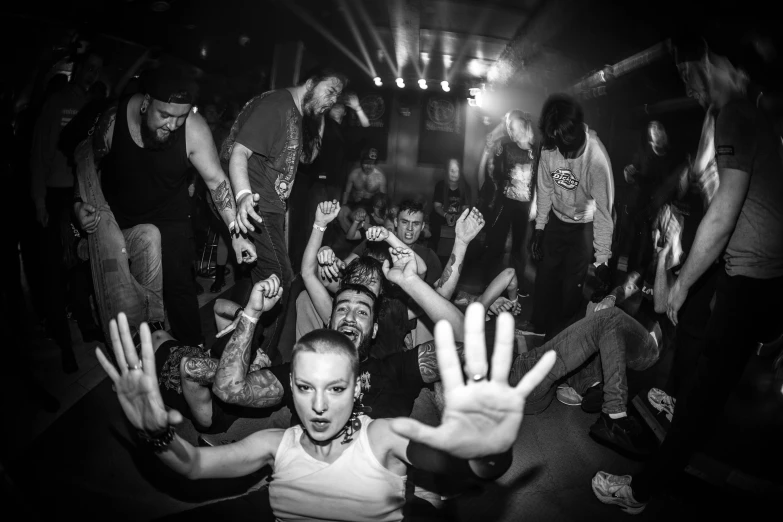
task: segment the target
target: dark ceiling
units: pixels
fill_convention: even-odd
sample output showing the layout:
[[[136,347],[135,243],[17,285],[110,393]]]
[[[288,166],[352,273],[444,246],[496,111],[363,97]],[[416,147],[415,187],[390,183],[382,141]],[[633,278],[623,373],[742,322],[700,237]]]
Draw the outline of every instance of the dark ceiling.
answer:
[[[678,24],[698,28],[705,11],[692,2],[616,2],[605,0],[279,0],[76,0],[60,2],[43,10],[35,3],[5,9],[19,20],[42,27],[78,27],[102,35],[115,48],[114,65],[132,63],[136,43],[140,47],[156,46],[208,73],[230,77],[250,74],[267,75],[272,65],[275,43],[301,40],[314,59],[344,68],[356,80],[369,81],[374,74],[391,83],[399,75],[413,84],[422,76],[434,85],[445,79],[468,87],[484,81],[517,81],[559,88],[598,68],[621,60],[666,39]]]

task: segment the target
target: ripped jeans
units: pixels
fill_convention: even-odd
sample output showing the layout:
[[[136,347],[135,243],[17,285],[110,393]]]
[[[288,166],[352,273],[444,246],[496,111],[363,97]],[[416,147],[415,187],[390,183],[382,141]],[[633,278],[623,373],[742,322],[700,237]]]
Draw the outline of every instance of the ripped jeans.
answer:
[[[93,206],[101,218],[96,231],[88,236],[91,269],[100,320],[106,339],[110,339],[109,322],[121,312],[125,313],[131,330],[137,330],[142,322],[164,321],[162,253],[160,232],[156,226],[146,223],[121,231],[104,197],[88,140],[80,145],[76,152],[77,166],[77,177],[81,194],[84,202]]]
[[[552,370],[528,397],[527,402],[532,405],[544,398],[557,381],[579,369],[579,381],[584,384],[576,392],[584,394],[585,388],[596,382],[604,381],[602,412],[609,414],[627,411],[628,393],[626,367],[642,372],[658,361],[661,351],[657,343],[646,329],[638,322],[616,307],[612,307],[592,314],[566,328],[552,339],[534,350],[521,354],[514,360],[509,380],[513,386],[530,370],[547,351],[555,350],[557,358]],[[599,355],[588,362],[595,354]]]

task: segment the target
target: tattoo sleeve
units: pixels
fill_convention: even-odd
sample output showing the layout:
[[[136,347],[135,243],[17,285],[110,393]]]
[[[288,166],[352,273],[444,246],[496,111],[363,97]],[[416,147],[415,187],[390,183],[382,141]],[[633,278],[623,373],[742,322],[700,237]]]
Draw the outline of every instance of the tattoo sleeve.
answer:
[[[456,259],[455,255],[452,253],[446,266],[439,280],[434,283],[434,288],[441,288],[448,282],[452,275],[454,266]]]
[[[220,213],[227,209],[233,209],[233,201],[232,192],[228,180],[224,180],[214,190],[210,190],[213,201],[218,212]]]
[[[284,391],[281,384],[271,372],[265,369],[255,370],[250,364],[250,346],[255,325],[245,317],[242,316],[225,349],[216,370],[212,393],[225,402],[244,406],[262,408],[273,406],[279,404],[283,396]]]
[[[113,105],[103,113],[99,118],[97,122],[90,131],[91,137],[92,135],[94,158],[97,168],[101,161],[110,151],[110,142],[112,137],[114,125],[116,119],[117,105]]]
[[[435,342],[429,341],[418,346],[418,359],[419,367],[422,379],[425,383],[433,383],[439,381],[440,377],[437,360]],[[460,361],[464,363],[464,344],[458,341],[456,344]]]
[[[218,369],[219,360],[212,358],[189,358],[184,365],[184,377],[189,380],[204,386],[214,383],[217,367]]]

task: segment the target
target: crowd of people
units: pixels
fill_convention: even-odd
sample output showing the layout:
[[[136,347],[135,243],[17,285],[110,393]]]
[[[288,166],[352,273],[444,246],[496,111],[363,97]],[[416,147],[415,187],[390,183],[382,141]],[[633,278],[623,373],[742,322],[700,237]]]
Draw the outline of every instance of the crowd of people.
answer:
[[[637,514],[684,468],[690,455],[706,441],[756,345],[775,341],[781,334],[781,306],[764,298],[783,289],[783,163],[780,132],[741,60],[698,39],[678,42],[674,55],[687,91],[705,110],[701,139],[687,156],[678,156],[661,121],[649,121],[644,146],[618,179],[634,191],[630,213],[617,214],[612,162],[598,134],[587,125],[580,102],[566,94],[551,94],[538,115],[512,108],[488,135],[478,166],[478,187],[470,187],[460,158],[448,158],[430,196],[394,199],[375,146],[366,146],[351,165],[342,128],[349,108],[364,128],[370,124],[344,73],[327,68],[313,69],[299,85],[263,92],[230,115],[217,101],[197,104],[192,82],[175,67],[149,68],[130,89],[126,85],[145,62],[142,58],[111,91],[98,81],[102,58],[89,50],[78,56],[69,82],[55,75],[44,104],[17,122],[10,139],[30,152],[7,166],[28,175],[31,206],[19,213],[36,221],[40,246],[17,237],[34,302],[62,353],[64,372],[77,370],[67,313],[77,320],[83,339],[103,342],[95,354],[114,384],[122,408],[140,438],[169,468],[191,479],[239,477],[271,465],[270,504],[276,519],[402,520],[408,480],[416,484],[416,495],[439,507],[443,494],[433,476],[448,477],[450,492],[469,482],[495,479],[509,469],[512,449],[524,416],[543,412],[554,399],[598,415],[591,436],[619,451],[649,457],[649,466],[634,476],[597,471],[591,485],[598,500]],[[201,201],[218,243],[211,292],[222,291],[229,264],[248,291],[214,301],[216,340],[207,346],[197,300],[195,201]],[[676,352],[666,387],[649,390],[650,405],[670,416],[671,428],[660,448],[631,411],[627,370],[646,371],[670,348]],[[625,275],[609,265],[618,254],[615,227],[625,218],[634,234]],[[258,431],[240,441],[221,443],[208,435],[224,433],[242,416],[256,419]],[[289,198],[303,175],[309,185],[292,234],[285,229]],[[184,417],[202,434],[198,448],[176,435]],[[470,269],[480,273],[480,292],[458,292],[460,280]],[[290,237],[302,238],[302,257],[293,257]],[[521,321],[524,300],[534,298],[530,319]],[[641,306],[623,307],[640,293]]]

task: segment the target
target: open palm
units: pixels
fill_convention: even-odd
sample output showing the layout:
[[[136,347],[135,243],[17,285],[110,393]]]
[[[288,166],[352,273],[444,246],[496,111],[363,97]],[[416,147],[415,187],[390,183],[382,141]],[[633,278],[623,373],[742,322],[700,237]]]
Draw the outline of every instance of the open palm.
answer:
[[[555,361],[554,351],[547,352],[530,372],[525,375],[518,385],[513,387],[507,383],[513,356],[514,322],[510,314],[502,313],[498,319],[496,341],[492,362],[492,376],[486,379],[488,369],[484,336],[485,312],[482,304],[474,303],[467,308],[465,323],[465,362],[466,384],[457,352],[451,327],[445,320],[438,323],[435,330],[436,352],[444,391],[445,409],[441,425],[435,428],[424,425],[411,419],[393,419],[391,426],[398,434],[463,459],[473,459],[505,452],[512,446],[517,437],[523,418],[525,399],[549,372]]]
[[[141,360],[138,358],[125,314],[120,312],[116,320],[112,319],[110,323],[110,333],[112,346],[119,370],[105,357],[100,348],[96,348],[96,355],[100,364],[114,383],[121,406],[131,424],[137,429],[151,433],[158,432],[166,428],[171,424],[178,424],[183,418],[176,410],[166,411],[159,389],[155,367],[155,362],[150,331],[146,323],[142,323],[140,328],[141,346]]]

